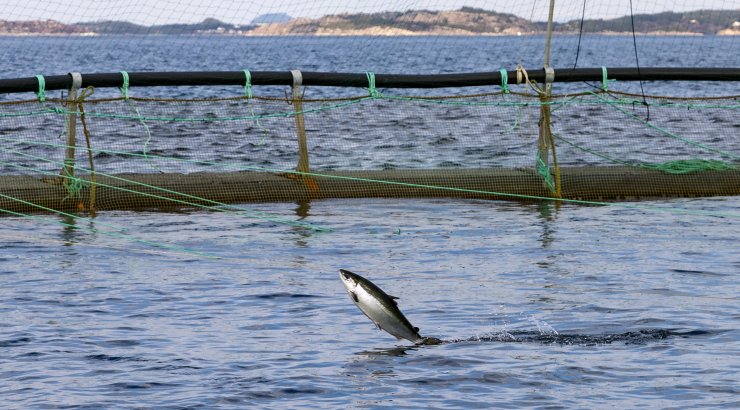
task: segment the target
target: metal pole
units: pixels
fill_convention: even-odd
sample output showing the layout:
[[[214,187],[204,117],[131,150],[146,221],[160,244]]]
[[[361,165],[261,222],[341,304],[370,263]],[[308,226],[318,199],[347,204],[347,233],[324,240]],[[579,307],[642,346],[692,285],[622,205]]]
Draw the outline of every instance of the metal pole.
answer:
[[[554,0],[550,0],[548,21],[546,37],[545,55],[544,66],[549,68],[550,62],[550,51],[551,45],[552,29],[554,14]]]
[[[292,96],[292,100],[296,114],[295,116],[296,124],[296,128],[298,140],[299,156],[297,167],[297,171],[300,173],[306,173],[310,172],[308,155],[307,140],[304,117],[302,112],[303,110],[301,90],[302,80],[302,73],[298,70],[293,70],[292,73],[293,77]]]
[[[540,93],[540,99],[542,103],[539,124],[539,131],[537,147],[538,154],[535,166],[536,170],[543,166],[549,174],[549,150],[552,149],[553,153],[553,160],[555,160],[555,149],[553,144],[554,140],[551,134],[550,115],[550,108],[549,103],[552,93],[552,83],[554,79],[554,72],[550,66],[550,54],[552,33],[552,29],[554,14],[554,4],[555,0],[550,0],[548,21],[545,50],[544,67],[546,74],[544,93]],[[554,191],[555,195],[559,197],[561,192],[559,177],[559,171],[557,163],[555,163],[555,172]],[[548,186],[549,189],[553,188]]]
[[[81,86],[82,78],[80,74],[76,72],[70,74],[72,77],[72,85],[69,89],[69,92],[67,102],[70,112],[68,115],[67,124],[67,144],[65,152],[64,165],[61,171],[62,177],[70,178],[74,177],[75,159],[76,134],[77,106],[77,93]],[[66,182],[66,179],[62,181]]]

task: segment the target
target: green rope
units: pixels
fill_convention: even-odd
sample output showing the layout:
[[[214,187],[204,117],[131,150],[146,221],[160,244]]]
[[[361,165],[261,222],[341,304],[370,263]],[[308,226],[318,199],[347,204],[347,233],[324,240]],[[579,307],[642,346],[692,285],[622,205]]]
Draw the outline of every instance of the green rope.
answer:
[[[64,173],[61,177],[65,178],[62,183],[68,194],[63,200],[63,202],[69,199],[81,199],[81,193],[86,182],[70,173],[70,170],[73,170],[75,166],[75,162],[74,158],[65,158],[63,164],[63,169]],[[7,152],[13,152],[11,149]]]
[[[95,228],[89,228],[94,232],[113,237],[120,238],[147,245],[182,252],[214,259],[220,259],[220,257],[213,255],[196,251],[190,249],[142,239],[134,236],[122,233],[125,229],[119,228],[114,225],[101,222],[97,219],[95,224],[108,227],[115,230],[114,232],[100,230]],[[57,210],[0,193],[0,197],[40,209],[44,211],[50,212],[77,220],[84,220],[93,221],[89,218],[82,217],[73,214]],[[46,218],[38,217],[11,211],[0,208],[0,211],[16,215],[39,220],[49,220]],[[56,222],[75,229],[81,229],[74,225],[56,221]]]
[[[608,79],[607,70],[606,66],[602,66],[602,83],[601,90],[604,92],[608,92],[608,85],[610,82],[614,82],[617,80],[612,79]]]
[[[45,79],[43,75],[36,75],[36,78],[38,82],[38,88],[37,95],[39,103],[43,104],[44,103],[46,99],[45,88]]]
[[[128,100],[129,98],[129,76],[127,72],[125,71],[119,71],[122,76],[122,86],[120,87],[120,91],[122,96],[124,100]]]
[[[637,166],[622,160],[617,159],[587,148],[579,145],[564,138],[552,132],[553,137],[559,140],[564,142],[573,147],[584,152],[586,152],[598,157],[605,159],[614,163],[618,163],[629,166]]]
[[[253,98],[252,85],[251,72],[248,70],[243,70],[245,77],[244,94],[248,99],[252,99]]]
[[[381,93],[376,89],[376,81],[374,72],[366,72],[366,76],[368,80],[368,90],[370,98],[374,99],[383,97]]]
[[[256,125],[262,133],[262,139],[256,143],[257,146],[261,146],[265,143],[269,136],[269,131],[264,127],[260,121],[260,116],[255,115],[254,105],[249,105],[250,113],[253,118]],[[244,94],[248,101],[248,103],[252,101],[253,97],[252,84],[251,72],[248,70],[243,70],[245,77]]]
[[[707,171],[718,171],[737,170],[737,167],[718,160],[690,159],[688,160],[680,160],[670,161],[659,164],[644,164],[640,166],[647,169],[652,169],[671,174],[686,174]]]
[[[163,117],[158,116],[144,117],[139,114],[135,116],[118,114],[98,113],[94,111],[87,111],[85,116],[100,118],[151,121],[174,122],[204,122],[209,123],[223,121],[253,121],[266,118],[289,118],[294,116],[344,108],[369,101],[374,99],[370,96],[341,103],[326,105],[317,108],[298,111],[291,110],[277,113],[258,115],[226,117]],[[384,100],[404,101],[453,106],[488,107],[537,107],[545,105],[553,106],[576,105],[601,105],[604,101],[592,93],[598,99],[591,101],[582,101],[572,97],[565,101],[533,101],[519,102],[506,100],[498,101],[477,101],[473,102],[451,101],[423,98],[391,96],[380,95]],[[75,110],[56,107],[51,107],[40,110],[35,110],[13,113],[0,113],[0,118],[8,118],[55,114],[62,115],[81,114]],[[687,104],[665,103],[653,103],[653,107],[662,107],[702,109],[740,109],[740,104]],[[608,102],[613,106],[630,106],[639,101],[623,99]]]
[[[152,139],[152,134],[150,129],[144,120],[137,106],[129,98],[129,88],[130,84],[128,72],[124,71],[119,71],[122,76],[122,85],[120,88],[120,90],[122,97],[129,107],[133,109],[136,114],[136,118],[146,131],[147,137],[144,144],[143,149],[144,158],[147,159],[147,155],[148,147]],[[154,163],[154,168],[159,171],[162,170]]]
[[[536,154],[536,166],[537,174],[540,175],[550,191],[551,192],[555,192],[555,184],[548,165],[544,161],[541,157],[539,150]]]
[[[376,183],[417,188],[432,189],[455,192],[496,196],[533,200],[553,201],[583,205],[587,205],[610,206],[629,209],[654,211],[701,216],[722,217],[740,219],[740,213],[727,213],[711,211],[700,211],[639,204],[631,204],[561,198],[509,193],[452,187],[421,184],[410,183],[397,181],[388,181],[365,178],[314,173],[303,173],[289,170],[283,172],[307,176],[332,178],[357,182]],[[267,172],[278,172],[275,170],[263,169]]]
[[[331,232],[332,229],[319,226],[304,222],[297,222],[290,219],[281,217],[267,213],[248,209],[168,189],[136,181],[105,173],[97,172],[97,175],[139,186],[164,193],[178,195],[182,197],[194,200],[195,202],[172,198],[112,185],[96,182],[96,186],[100,186],[143,196],[209,210],[250,217],[276,223],[284,224],[311,230],[318,232]],[[55,174],[50,172],[26,166],[0,161],[0,163],[16,168],[28,170],[47,175],[54,176]],[[7,150],[7,152],[57,165],[57,162],[52,160],[18,151],[11,150]],[[79,180],[79,178],[71,177],[67,175],[62,175],[63,178],[74,180]],[[204,206],[197,202],[204,202],[214,204],[211,206]],[[78,170],[89,172],[89,170],[83,167],[78,167]],[[87,183],[87,181],[80,181]]]
[[[503,68],[500,69],[501,77],[501,88],[505,95],[506,94],[510,94],[510,90],[508,84],[508,77],[507,70]]]
[[[516,110],[516,114],[514,118],[514,124],[506,131],[508,132],[512,132],[516,130],[520,125],[520,123],[522,115],[523,108],[521,107],[517,107]]]
[[[626,116],[661,133],[670,137],[686,143],[692,146],[716,153],[722,156],[731,158],[735,160],[740,160],[740,156],[704,145],[680,136],[643,119],[616,105],[611,101],[603,98],[595,93],[592,93],[596,98],[614,108]]]
[[[564,203],[587,205],[611,206],[639,210],[660,211],[669,213],[731,218],[740,219],[740,214],[713,212],[715,211],[697,211],[638,204],[633,205],[622,203],[593,201],[561,198],[545,197],[533,195],[518,194],[442,186],[409,183],[396,181],[389,181],[366,178],[306,172],[299,172],[292,169],[277,169],[255,166],[246,166],[238,164],[200,160],[194,160],[157,156],[161,159],[179,162],[213,166],[218,168],[236,171],[256,171],[280,174],[290,174],[302,176],[319,177],[357,182],[375,183],[391,185],[440,190],[454,192],[488,195],[530,200],[556,201]],[[100,152],[137,157],[141,157],[141,154],[122,151],[93,149],[94,152]],[[56,144],[38,143],[43,146],[60,146]],[[8,138],[4,138],[0,136],[0,140],[13,140]]]
[[[632,167],[655,170],[671,174],[686,174],[705,171],[721,171],[736,170],[740,169],[736,166],[717,160],[694,159],[669,161],[658,164],[652,164],[648,163],[636,164],[614,158],[579,145],[559,135],[553,134],[554,137],[577,149],[609,161],[610,162]]]

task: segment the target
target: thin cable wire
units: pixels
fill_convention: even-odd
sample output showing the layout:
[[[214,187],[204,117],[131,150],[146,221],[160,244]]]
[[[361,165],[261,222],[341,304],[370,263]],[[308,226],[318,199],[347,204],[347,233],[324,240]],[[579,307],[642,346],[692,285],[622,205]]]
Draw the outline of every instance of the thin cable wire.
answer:
[[[639,81],[642,97],[642,104],[646,107],[647,111],[647,116],[646,121],[650,121],[650,107],[646,100],[645,95],[643,84],[641,77],[639,59],[636,37],[636,33],[634,19],[632,0],[629,1],[630,9],[630,16],[632,33],[634,53],[635,55],[637,72],[638,72]]]
[[[577,66],[578,61],[580,52],[581,45],[581,41],[583,32],[584,23],[585,19],[586,3],[587,0],[584,0],[583,3],[582,15],[580,23],[579,33],[576,54],[573,68],[574,70]]]

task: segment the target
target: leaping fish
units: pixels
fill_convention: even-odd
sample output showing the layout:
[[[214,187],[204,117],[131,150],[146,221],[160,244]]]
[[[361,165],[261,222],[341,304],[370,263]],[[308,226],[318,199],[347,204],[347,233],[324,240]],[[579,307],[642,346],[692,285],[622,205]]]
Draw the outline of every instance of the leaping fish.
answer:
[[[419,328],[412,325],[399,309],[396,301],[397,297],[389,295],[369,280],[348,270],[340,269],[340,278],[354,303],[377,327],[389,333],[400,340],[405,339],[417,344],[440,344],[442,340],[432,337],[424,337],[419,334]]]

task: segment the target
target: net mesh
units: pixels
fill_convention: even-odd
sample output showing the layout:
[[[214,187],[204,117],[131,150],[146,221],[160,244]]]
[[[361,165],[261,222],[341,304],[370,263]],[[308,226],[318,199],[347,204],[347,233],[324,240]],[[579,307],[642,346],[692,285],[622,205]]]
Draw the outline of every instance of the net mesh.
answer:
[[[246,212],[232,203],[320,198],[444,196],[507,199],[548,199],[592,201],[654,197],[733,195],[739,194],[738,83],[686,82],[555,84],[555,96],[542,95],[542,85],[515,84],[511,69],[510,93],[495,87],[445,88],[437,90],[385,90],[332,87],[301,88],[298,100],[284,87],[255,87],[250,95],[232,87],[133,88],[126,97],[116,88],[87,89],[77,98],[49,92],[44,99],[10,94],[0,96],[0,210],[11,212],[187,207]],[[82,0],[73,7],[60,1],[12,0],[0,4],[0,64],[5,78],[72,72],[167,71],[287,70],[429,74],[495,71],[502,67],[541,67],[548,10],[546,2],[446,1],[277,1],[273,2],[233,1],[199,2],[184,0],[118,2]],[[613,1],[557,1],[550,64],[558,69],[576,67],[737,67],[740,4],[737,0]]]
[[[86,99],[6,102],[0,120],[0,140],[5,148],[0,156],[4,197],[2,208],[29,211],[47,207],[55,209],[103,209],[198,206],[216,208],[229,203],[338,197],[398,197],[429,196],[526,199],[543,198],[593,200],[740,194],[740,142],[737,138],[740,110],[737,97],[693,98],[648,97],[594,89],[574,94],[554,95],[548,100],[522,84],[510,93],[499,91],[475,95],[425,96],[396,92],[358,94],[354,97],[319,99],[304,94],[299,102],[286,95],[197,99],[116,98],[95,100],[88,89]],[[549,111],[551,136],[542,141],[539,119],[544,107]],[[299,119],[304,128],[306,152],[301,153]],[[70,146],[71,131],[77,138]]]

